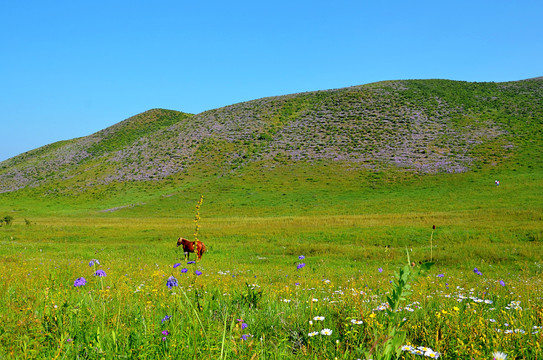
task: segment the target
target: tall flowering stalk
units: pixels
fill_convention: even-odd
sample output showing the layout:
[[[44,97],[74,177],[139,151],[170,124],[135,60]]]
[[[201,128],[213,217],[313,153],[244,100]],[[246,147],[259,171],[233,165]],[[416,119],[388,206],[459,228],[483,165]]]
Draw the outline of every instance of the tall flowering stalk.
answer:
[[[195,245],[196,247],[198,240],[199,242],[198,236],[200,228],[200,208],[203,202],[204,197],[205,196],[201,195],[199,200],[196,206],[196,214],[194,220],[195,224],[194,237]]]
[[[434,226],[433,224],[432,231],[430,239],[431,254],[431,258],[430,261],[433,261],[433,234],[435,230],[435,225]]]

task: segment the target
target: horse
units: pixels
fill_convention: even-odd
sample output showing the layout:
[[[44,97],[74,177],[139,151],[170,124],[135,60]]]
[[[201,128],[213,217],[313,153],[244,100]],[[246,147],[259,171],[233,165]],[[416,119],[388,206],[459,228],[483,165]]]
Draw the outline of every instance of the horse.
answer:
[[[197,243],[196,248],[196,253],[199,261],[206,250],[206,249],[205,245],[200,241],[190,241],[184,238],[180,237],[177,242],[177,244],[178,248],[181,244],[182,245],[185,256],[186,259],[190,259],[190,253],[194,253],[194,247],[195,243]]]

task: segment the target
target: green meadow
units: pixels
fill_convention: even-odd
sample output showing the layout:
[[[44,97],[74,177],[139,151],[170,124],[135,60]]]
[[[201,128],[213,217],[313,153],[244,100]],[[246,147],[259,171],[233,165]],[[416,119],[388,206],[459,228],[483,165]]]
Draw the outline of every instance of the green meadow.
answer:
[[[501,351],[511,359],[542,359],[543,319],[542,174],[537,168],[516,166],[457,174],[420,175],[395,171],[377,172],[350,170],[346,164],[307,164],[297,167],[287,164],[268,171],[249,171],[221,177],[189,175],[166,179],[158,185],[148,182],[116,183],[93,188],[77,196],[32,188],[1,195],[0,217],[11,216],[13,221],[0,227],[0,322],[0,356],[4,358],[95,359],[137,358],[142,359],[381,359],[456,358],[492,359],[494,352]],[[180,236],[193,240],[197,224],[199,238],[208,248],[201,261],[188,264],[175,242]],[[205,196],[197,222],[195,208],[201,193]]]
[[[472,83],[443,80],[391,81],[339,89],[258,99],[192,115],[164,109],[151,109],[92,135],[44,146],[0,163],[0,358],[29,359],[463,359],[543,359],[543,174],[542,79],[505,83]],[[188,261],[176,244],[178,238],[200,239],[208,249],[199,262]],[[205,201],[196,211],[201,194]]]

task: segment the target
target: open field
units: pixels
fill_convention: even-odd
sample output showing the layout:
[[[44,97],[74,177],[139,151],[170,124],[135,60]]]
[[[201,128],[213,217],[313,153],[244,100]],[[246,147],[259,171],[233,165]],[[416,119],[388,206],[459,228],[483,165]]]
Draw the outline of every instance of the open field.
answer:
[[[162,109],[146,111],[92,135],[44,146],[0,163],[0,358],[31,359],[411,359],[423,358],[492,359],[494,352],[505,352],[509,359],[543,359],[543,172],[542,79],[503,83],[471,83],[441,80],[391,81],[347,88],[259,99],[193,115]],[[175,243],[180,236],[193,240],[195,230],[208,249],[201,262],[187,263]],[[195,224],[195,206],[202,193],[205,199]]]
[[[357,192],[359,213],[348,206],[357,202],[329,189],[328,200],[337,206],[343,204],[343,214],[336,208],[315,207],[304,215],[289,210],[288,201],[276,204],[278,216],[267,215],[276,195],[272,192],[261,195],[270,206],[247,210],[240,203],[246,196],[229,191],[229,200],[206,197],[202,209],[199,237],[209,249],[200,262],[187,265],[175,243],[178,236],[192,237],[195,201],[180,201],[181,195],[148,199],[145,205],[123,208],[114,211],[86,210],[66,211],[63,204],[33,206],[34,211],[18,210],[12,226],[0,228],[1,254],[0,275],[0,319],[4,325],[0,338],[1,355],[7,358],[113,358],[290,359],[379,358],[385,353],[386,339],[401,339],[402,345],[425,346],[427,357],[492,359],[492,351],[504,351],[513,359],[542,359],[543,330],[543,260],[541,209],[531,194],[539,188],[539,181],[527,175],[507,178],[499,188],[482,185],[478,191],[468,189],[481,178],[474,174],[441,181],[429,179],[394,188],[379,187],[371,198],[365,191]],[[414,292],[401,301],[399,311],[386,315],[387,296],[392,296],[394,273],[407,262],[406,251],[415,263],[434,260],[435,265],[416,279],[410,279]],[[180,217],[162,217],[177,199]],[[400,352],[400,358],[411,359],[425,357],[408,350]],[[179,286],[166,287],[169,276],[175,276]],[[87,280],[84,286],[73,286],[80,276]],[[310,198],[299,188],[292,190],[302,198]],[[44,216],[48,206],[60,215]],[[100,268],[107,276],[93,276]],[[221,208],[233,215],[220,216]],[[459,198],[461,192],[473,195]],[[88,265],[95,258],[100,264]]]

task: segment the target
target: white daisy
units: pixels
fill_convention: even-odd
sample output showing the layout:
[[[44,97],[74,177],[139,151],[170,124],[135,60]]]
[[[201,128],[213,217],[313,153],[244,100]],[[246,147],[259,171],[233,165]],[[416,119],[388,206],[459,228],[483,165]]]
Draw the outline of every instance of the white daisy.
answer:
[[[507,358],[507,354],[500,352],[495,352],[492,354],[494,359],[497,360],[505,360]]]
[[[322,332],[319,332],[323,335],[330,336],[332,334],[332,330],[330,329],[326,328],[320,331]]]

